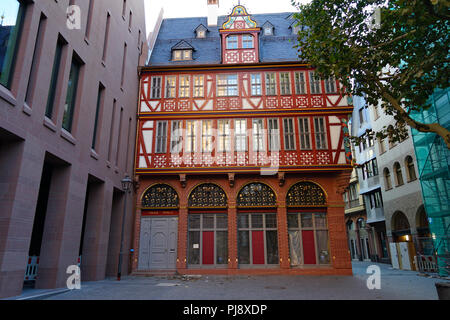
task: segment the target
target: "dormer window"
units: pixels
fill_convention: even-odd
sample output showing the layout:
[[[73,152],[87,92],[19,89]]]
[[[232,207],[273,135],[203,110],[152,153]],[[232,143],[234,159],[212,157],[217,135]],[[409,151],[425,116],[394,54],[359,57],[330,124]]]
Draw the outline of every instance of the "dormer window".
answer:
[[[243,48],[254,48],[253,36],[251,35],[243,35],[242,38],[242,44]]]
[[[226,48],[229,49],[238,49],[238,36],[232,35],[231,35],[226,38]]]
[[[267,21],[262,25],[262,29],[265,36],[270,36],[274,34],[274,28],[273,24],[268,21]]]
[[[197,38],[205,38],[206,34],[204,30],[201,30],[197,31]]]
[[[173,47],[172,48],[172,61],[176,61],[193,60],[193,51],[195,50],[190,44],[183,40],[182,40]]]
[[[176,61],[185,60],[192,60],[192,50],[173,50],[172,60]]]
[[[206,32],[209,30],[202,24],[200,24],[194,31],[196,34],[196,38],[206,38]]]

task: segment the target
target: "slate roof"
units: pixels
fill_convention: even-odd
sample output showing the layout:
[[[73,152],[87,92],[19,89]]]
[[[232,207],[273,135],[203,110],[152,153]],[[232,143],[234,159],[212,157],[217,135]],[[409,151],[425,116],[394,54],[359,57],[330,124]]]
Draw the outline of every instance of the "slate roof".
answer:
[[[212,64],[221,64],[221,47],[219,29],[229,16],[218,16],[218,27],[209,27],[205,38],[197,39],[195,29],[201,24],[207,27],[207,17],[181,18],[169,18],[163,20],[158,36],[149,61],[149,66],[197,65]],[[296,43],[296,36],[292,34],[292,30],[290,27],[293,21],[290,17],[292,13],[287,12],[283,13],[261,14],[250,15],[252,19],[257,22],[259,28],[268,21],[274,26],[274,34],[269,36],[265,36],[262,31],[259,38],[260,62],[271,62],[298,61],[297,50],[294,46]],[[171,61],[171,49],[182,40],[185,41],[195,49],[193,56],[193,60],[187,61]]]

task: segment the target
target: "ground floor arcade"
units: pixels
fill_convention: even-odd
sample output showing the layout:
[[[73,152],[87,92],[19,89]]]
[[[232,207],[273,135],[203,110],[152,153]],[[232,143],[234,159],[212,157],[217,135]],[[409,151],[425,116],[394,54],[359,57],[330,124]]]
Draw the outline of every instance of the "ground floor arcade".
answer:
[[[345,175],[333,173],[295,174],[272,176],[232,175],[194,176],[182,179],[178,176],[139,176],[135,219],[133,271],[137,273],[167,270],[187,274],[266,274],[274,273],[297,274],[351,274],[350,256],[345,229],[344,208],[341,191],[347,182]]]

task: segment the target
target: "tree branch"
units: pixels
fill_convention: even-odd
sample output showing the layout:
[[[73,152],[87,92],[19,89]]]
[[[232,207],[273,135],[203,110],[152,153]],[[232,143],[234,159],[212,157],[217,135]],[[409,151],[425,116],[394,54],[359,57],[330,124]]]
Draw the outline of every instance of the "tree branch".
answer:
[[[367,76],[375,81],[379,92],[394,109],[401,118],[411,127],[421,132],[431,132],[435,133],[444,139],[448,149],[450,149],[450,131],[445,128],[438,123],[426,124],[417,121],[411,118],[409,114],[405,111],[397,99],[393,97],[377,77],[367,70],[364,70]]]

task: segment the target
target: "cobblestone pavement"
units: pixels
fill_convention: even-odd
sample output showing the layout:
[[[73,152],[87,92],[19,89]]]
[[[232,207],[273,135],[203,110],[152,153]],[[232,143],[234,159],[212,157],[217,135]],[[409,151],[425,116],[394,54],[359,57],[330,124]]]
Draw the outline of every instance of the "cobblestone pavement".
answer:
[[[393,270],[390,265],[382,264],[377,264],[381,270],[381,289],[368,290],[366,283],[369,276],[366,272],[368,266],[374,264],[369,262],[353,262],[353,276],[209,276],[198,276],[192,277],[170,276],[137,277],[131,276],[125,277],[119,282],[114,279],[92,282],[83,282],[80,290],[74,290],[44,298],[48,300],[315,300],[319,299],[330,300],[394,300],[398,299],[415,300],[434,300],[438,299],[435,287],[435,282],[449,281],[437,278],[422,276],[413,271]]]

